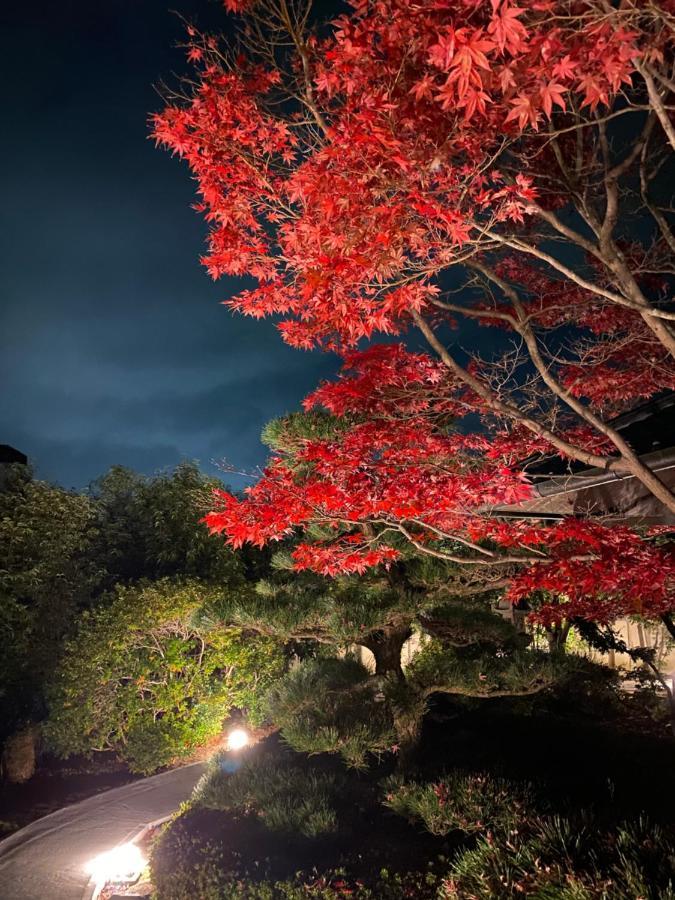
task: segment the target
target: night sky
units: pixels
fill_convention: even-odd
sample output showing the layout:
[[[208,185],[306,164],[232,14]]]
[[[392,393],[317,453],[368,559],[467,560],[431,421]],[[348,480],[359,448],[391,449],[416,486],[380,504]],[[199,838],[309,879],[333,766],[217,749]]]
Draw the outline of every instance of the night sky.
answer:
[[[0,4],[0,69],[2,73],[2,159],[0,339],[0,440],[27,453],[40,477],[80,489],[116,462],[149,474],[185,459],[197,459],[205,471],[214,472],[212,461],[225,457],[239,468],[252,469],[266,458],[258,435],[267,419],[296,408],[304,394],[336,369],[334,357],[297,351],[285,347],[271,322],[260,323],[235,316],[218,303],[233,291],[232,281],[212,282],[198,262],[206,229],[201,217],[190,208],[195,196],[187,167],[148,141],[147,114],[162,106],[154,88],[161,79],[186,70],[183,51],[175,48],[184,31],[172,8],[208,28],[227,21],[219,2],[205,0],[6,0]]]

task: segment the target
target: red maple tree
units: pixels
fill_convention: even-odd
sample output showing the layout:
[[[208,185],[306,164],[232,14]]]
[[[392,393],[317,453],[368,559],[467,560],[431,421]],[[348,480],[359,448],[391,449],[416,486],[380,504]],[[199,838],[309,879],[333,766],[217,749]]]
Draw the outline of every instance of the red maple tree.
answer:
[[[566,603],[544,602],[538,614],[543,622],[577,615],[607,622],[625,613],[659,617],[672,609],[675,557],[671,549],[658,545],[658,536],[668,530],[659,527],[643,535],[625,526],[572,518],[551,524],[502,519],[498,507],[529,498],[533,489],[522,469],[522,456],[537,451],[537,441],[509,433],[462,434],[448,426],[453,415],[461,410],[461,400],[446,369],[427,355],[411,354],[398,345],[376,345],[368,351],[348,355],[341,378],[323,385],[305,400],[306,414],[279,421],[272,442],[276,450],[261,478],[240,498],[227,492],[217,492],[217,508],[205,518],[212,532],[225,532],[233,547],[248,542],[261,546],[299,531],[311,534],[293,549],[296,570],[310,569],[329,576],[357,572],[398,559],[411,544],[416,551],[448,562],[456,574],[455,592],[460,596],[505,586],[512,601],[545,591],[552,599],[564,594]]]
[[[404,0],[354,1],[350,14],[313,29],[311,4],[274,0],[228,3],[230,10],[244,13],[237,53],[191,28],[188,54],[197,65],[196,79],[153,120],[154,137],[186,159],[197,179],[201,209],[211,226],[205,263],[213,277],[251,275],[258,284],[225,302],[232,308],[255,317],[280,315],[282,336],[293,346],[348,350],[364,339],[417,329],[435,356],[409,353],[401,346],[347,359],[355,373],[319,390],[310,401],[351,420],[333,441],[306,441],[293,464],[278,455],[243,504],[231,497],[209,521],[236,542],[269,540],[308,522],[338,528],[333,540],[297,549],[296,562],[331,573],[386,561],[396,549],[381,538],[391,529],[425,552],[449,554],[434,541],[453,541],[491,565],[516,566],[510,589],[513,598],[537,587],[566,593],[579,611],[607,618],[638,607],[657,615],[672,603],[672,560],[667,551],[631,529],[574,520],[548,527],[498,522],[485,510],[526,495],[522,460],[551,453],[638,480],[672,513],[675,495],[611,423],[614,413],[675,385],[673,311],[669,295],[675,244],[661,182],[675,148],[672,65],[674,1],[538,0],[518,8],[512,0],[462,0],[430,4]],[[494,330],[501,351],[483,360],[477,338],[466,354],[447,335],[471,322]],[[478,412],[487,427],[483,435],[445,434],[439,421]]]

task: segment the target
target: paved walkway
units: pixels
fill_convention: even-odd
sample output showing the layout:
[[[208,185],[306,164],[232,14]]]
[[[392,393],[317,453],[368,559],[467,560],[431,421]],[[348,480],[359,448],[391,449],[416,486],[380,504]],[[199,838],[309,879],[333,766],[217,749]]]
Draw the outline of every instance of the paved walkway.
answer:
[[[196,763],[102,793],[60,810],[32,823],[0,843],[0,899],[5,900],[82,900],[88,896],[87,887],[89,879],[85,866],[91,858],[130,838],[149,822],[170,815],[187,798],[204,770],[204,764]]]

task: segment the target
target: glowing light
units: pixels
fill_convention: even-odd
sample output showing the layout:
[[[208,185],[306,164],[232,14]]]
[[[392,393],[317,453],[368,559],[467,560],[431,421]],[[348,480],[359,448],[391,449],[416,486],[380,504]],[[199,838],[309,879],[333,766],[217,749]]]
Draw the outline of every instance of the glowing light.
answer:
[[[139,877],[147,862],[140,849],[134,843],[128,843],[119,846],[98,856],[91,860],[87,867],[89,874],[93,876],[99,884],[127,882],[135,882]]]
[[[250,743],[250,735],[243,729],[234,729],[228,734],[227,741],[227,749],[233,751],[242,749]]]

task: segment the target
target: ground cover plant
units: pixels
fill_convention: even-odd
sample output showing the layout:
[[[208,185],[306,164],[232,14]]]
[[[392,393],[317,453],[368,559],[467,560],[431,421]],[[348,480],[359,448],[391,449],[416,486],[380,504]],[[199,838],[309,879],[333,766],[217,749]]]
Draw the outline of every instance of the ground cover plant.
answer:
[[[611,832],[599,832],[592,821],[584,822],[582,818],[571,821],[555,817],[534,823],[529,833],[481,840],[475,848],[464,852],[453,862],[443,889],[446,898],[483,898],[528,896],[569,900],[590,900],[594,898],[611,898],[615,900],[631,900],[638,897],[668,900],[675,896],[675,856],[673,850],[673,835],[645,820],[620,824]]]
[[[454,713],[460,724],[451,730],[440,720],[427,730],[415,776],[392,775],[390,765],[372,765],[366,773],[342,768],[335,758],[292,753],[275,739],[254,749],[251,761],[218,758],[191,801],[161,836],[152,860],[158,900],[184,900],[197,883],[205,898],[383,897],[488,898],[525,896],[616,900],[669,898],[675,885],[675,859],[672,816],[667,799],[659,806],[658,785],[669,798],[674,779],[662,768],[669,758],[667,750],[660,759],[655,745],[630,746],[609,768],[603,738],[608,732],[589,721],[577,757],[587,760],[597,783],[572,777],[572,791],[557,759],[546,759],[545,751],[554,741],[572,769],[578,762],[572,751],[579,738],[560,722],[552,729],[550,714],[523,717],[522,711],[495,717],[493,728],[511,733],[512,748],[505,747],[506,769],[516,761],[520,768],[498,776],[500,749],[485,729],[486,715],[481,714],[483,732],[470,720],[475,713]],[[304,779],[308,796],[321,795],[333,808],[335,829],[311,835],[300,835],[291,814],[284,825],[275,813],[285,790],[292,806]],[[626,791],[636,749],[641,759],[650,761],[642,783]],[[480,750],[490,766],[480,770],[471,767]],[[652,807],[653,818],[638,812],[644,802]],[[608,770],[617,781],[606,785]],[[268,821],[268,805],[275,812]]]
[[[413,822],[422,822],[426,830],[433,834],[445,835],[457,829],[467,833],[497,831],[508,834],[533,817],[537,808],[534,792],[527,786],[520,786],[485,773],[468,774],[459,770],[448,773],[434,782],[409,781],[397,776],[388,779],[383,785],[385,805],[396,813]]]
[[[412,888],[423,890],[418,896],[433,896],[432,887],[441,882],[427,862],[442,853],[448,842],[409,828],[403,820],[388,813],[379,800],[377,778],[344,767],[333,757],[310,757],[290,751],[274,737],[265,746],[252,748],[250,760],[231,761],[225,770],[226,756],[217,757],[186,807],[164,832],[152,856],[153,878],[159,897],[183,900],[198,882],[205,898],[236,897],[324,897],[347,896],[352,889],[363,896],[407,897]]]

